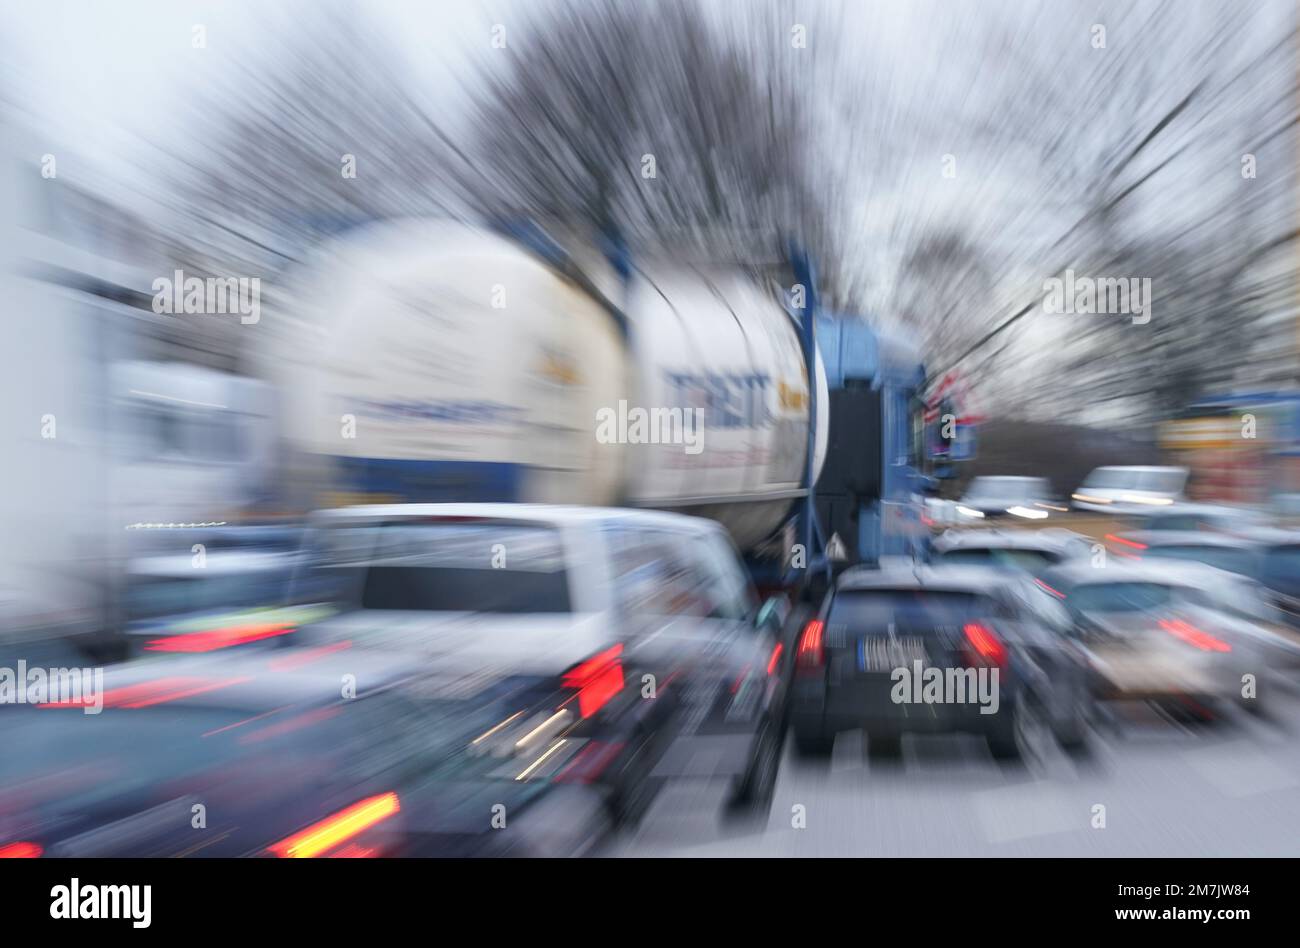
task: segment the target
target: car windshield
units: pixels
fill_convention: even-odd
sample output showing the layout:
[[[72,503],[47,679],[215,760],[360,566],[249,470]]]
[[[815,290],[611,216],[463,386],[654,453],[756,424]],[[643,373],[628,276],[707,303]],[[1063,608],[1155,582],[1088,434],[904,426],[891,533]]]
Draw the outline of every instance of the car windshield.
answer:
[[[1255,559],[1251,551],[1244,549],[1204,545],[1163,545],[1150,548],[1147,552],[1148,556],[1198,562],[1231,572],[1249,575],[1254,573]]]
[[[1113,583],[1090,583],[1078,586],[1067,592],[1065,597],[1067,605],[1080,612],[1117,613],[1146,611],[1168,605],[1174,599],[1174,591],[1167,585],[1149,582],[1117,582]]]
[[[138,576],[131,579],[126,592],[126,617],[133,621],[173,616],[189,613],[276,605],[282,603],[291,573],[287,567],[281,570],[252,571],[221,575],[205,575],[202,570],[194,569],[191,576]]]
[[[1055,564],[1060,560],[1055,554],[1040,550],[1024,549],[962,547],[936,555],[936,561],[948,565],[973,565],[1020,569],[1032,572],[1036,572]]]
[[[502,613],[567,613],[572,611],[559,531],[550,526],[496,522],[463,522],[451,519],[409,523],[372,524],[324,528],[313,540],[313,570],[308,579],[319,592],[362,609]]]

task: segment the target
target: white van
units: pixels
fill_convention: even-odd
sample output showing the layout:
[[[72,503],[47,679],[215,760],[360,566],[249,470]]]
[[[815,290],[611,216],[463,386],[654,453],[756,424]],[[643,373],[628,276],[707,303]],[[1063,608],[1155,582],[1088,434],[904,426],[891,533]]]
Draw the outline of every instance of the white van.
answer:
[[[1150,466],[1105,466],[1094,469],[1072,495],[1072,505],[1075,509],[1122,514],[1142,514],[1151,512],[1153,508],[1169,506],[1182,499],[1189,471],[1182,467]]]

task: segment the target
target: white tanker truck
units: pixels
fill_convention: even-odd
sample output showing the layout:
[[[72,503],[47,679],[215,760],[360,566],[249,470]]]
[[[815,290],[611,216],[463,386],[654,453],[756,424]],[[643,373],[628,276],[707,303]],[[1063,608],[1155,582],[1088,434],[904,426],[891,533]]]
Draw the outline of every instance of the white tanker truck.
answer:
[[[833,400],[820,354],[806,359],[798,325],[770,293],[737,269],[637,264],[622,279],[607,260],[575,268],[548,249],[461,224],[413,221],[379,224],[351,232],[326,245],[283,285],[285,305],[264,310],[266,375],[281,385],[288,483],[298,488],[297,507],[400,501],[524,501],[655,507],[711,517],[726,525],[741,550],[752,551],[786,524],[822,470],[828,442],[866,442],[880,471],[867,477],[879,533],[886,470],[900,454],[881,439],[920,429],[895,411],[922,410],[915,396],[924,376],[913,354],[903,358],[910,371],[890,374],[892,353],[865,324],[818,316],[816,331],[833,345],[834,387],[872,391],[866,416],[840,411],[841,431],[833,432]],[[843,536],[851,560],[886,550],[863,551],[860,536]],[[885,396],[889,385],[906,388],[900,401]],[[904,449],[902,464],[913,465],[917,455]]]

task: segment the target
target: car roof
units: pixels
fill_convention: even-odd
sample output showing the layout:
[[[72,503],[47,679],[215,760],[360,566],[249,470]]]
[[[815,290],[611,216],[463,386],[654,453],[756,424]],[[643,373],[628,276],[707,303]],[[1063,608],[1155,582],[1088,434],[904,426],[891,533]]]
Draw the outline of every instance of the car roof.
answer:
[[[1103,471],[1146,472],[1172,472],[1187,473],[1189,469],[1179,466],[1151,465],[1106,465],[1095,468],[1093,472]]]
[[[966,548],[1037,550],[1058,552],[1074,541],[1085,541],[1085,537],[1066,530],[1045,529],[1041,530],[1001,530],[994,528],[985,529],[947,530],[933,541],[934,550],[941,552]]]
[[[125,662],[104,668],[103,693],[156,686],[159,700],[136,706],[167,708],[194,707],[256,711],[276,709],[289,704],[332,704],[341,699],[343,675],[353,675],[358,683],[357,694],[371,693],[411,678],[420,666],[412,657],[394,653],[352,649],[333,652],[307,647],[241,648],[222,653],[162,656]]]
[[[430,503],[418,504],[365,505],[318,510],[312,514],[312,520],[319,525],[333,525],[379,521],[449,517],[465,517],[506,520],[554,525],[634,522],[640,525],[703,533],[722,530],[716,522],[705,518],[656,510],[590,506],[512,503]]]
[[[1241,535],[1254,541],[1258,546],[1284,546],[1300,544],[1300,529],[1265,526],[1244,531]]]
[[[1118,582],[1149,582],[1168,585],[1199,586],[1227,581],[1240,582],[1242,577],[1196,561],[1155,557],[1141,560],[1121,560],[1109,559],[1104,567],[1095,566],[1087,559],[1060,564],[1044,572],[1044,582],[1056,582],[1067,585],[1085,585]]]
[[[1160,517],[1189,514],[1196,515],[1216,515],[1235,516],[1242,515],[1254,517],[1262,517],[1261,513],[1253,508],[1244,506],[1198,502],[1188,502],[1184,501],[1152,511],[1148,516],[1153,517]]]
[[[152,555],[133,558],[128,565],[129,573],[134,576],[179,577],[198,579],[213,575],[272,573],[290,570],[301,560],[301,554],[287,551],[274,552],[233,549],[220,549],[208,552],[205,565],[201,571],[193,566],[193,556],[189,551],[167,555]]]
[[[1240,549],[1251,549],[1257,545],[1256,541],[1242,536],[1205,531],[1175,530],[1140,530],[1118,534],[1120,538],[1136,541],[1153,548],[1168,546],[1198,546]]]
[[[898,566],[876,569],[866,566],[854,567],[842,573],[836,584],[836,591],[879,590],[903,589],[984,594],[998,588],[1024,584],[1024,580],[1017,574],[1012,574],[994,567],[970,565],[936,565],[919,563],[909,568]]]

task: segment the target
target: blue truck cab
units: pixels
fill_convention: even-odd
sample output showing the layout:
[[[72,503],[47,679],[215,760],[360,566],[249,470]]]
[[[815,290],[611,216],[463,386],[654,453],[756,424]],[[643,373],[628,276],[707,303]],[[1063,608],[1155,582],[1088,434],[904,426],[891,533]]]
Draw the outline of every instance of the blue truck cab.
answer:
[[[829,424],[826,459],[815,488],[815,507],[830,559],[836,568],[859,563],[877,563],[881,557],[923,555],[928,533],[922,520],[923,498],[929,479],[925,472],[925,371],[918,347],[902,334],[881,330],[852,315],[821,312],[816,317],[817,342],[827,377]]]

